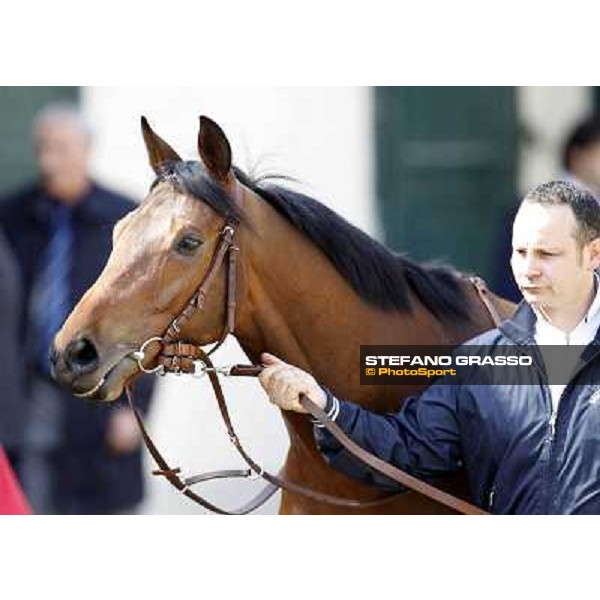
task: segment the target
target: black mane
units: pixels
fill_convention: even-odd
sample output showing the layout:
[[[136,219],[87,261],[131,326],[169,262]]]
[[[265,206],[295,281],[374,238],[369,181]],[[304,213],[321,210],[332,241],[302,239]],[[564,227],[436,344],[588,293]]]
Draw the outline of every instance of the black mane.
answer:
[[[309,238],[327,257],[352,288],[363,300],[376,307],[386,310],[411,311],[410,291],[437,317],[467,319],[469,302],[461,282],[461,277],[454,269],[441,265],[421,265],[392,252],[315,199],[277,185],[255,181],[236,167],[235,174],[239,181],[267,202],[297,229]],[[224,217],[236,223],[243,222],[243,217],[233,200],[227,195],[221,186],[214,182],[198,162],[176,162],[167,165],[155,182],[167,180],[180,190],[206,203]]]

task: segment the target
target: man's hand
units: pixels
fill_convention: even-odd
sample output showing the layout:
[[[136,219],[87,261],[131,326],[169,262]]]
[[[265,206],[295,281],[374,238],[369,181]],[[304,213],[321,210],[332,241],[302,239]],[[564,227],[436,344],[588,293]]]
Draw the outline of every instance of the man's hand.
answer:
[[[289,410],[304,414],[308,412],[300,405],[299,398],[301,393],[307,395],[315,404],[324,409],[326,404],[327,398],[325,393],[312,376],[299,368],[288,364],[270,354],[265,353],[261,355],[261,360],[265,368],[259,376],[259,381],[267,393],[271,402],[282,409]]]
[[[111,451],[117,455],[130,453],[134,451],[139,447],[141,440],[141,435],[134,416],[129,408],[119,408],[111,414],[108,424],[107,438],[106,442]]]

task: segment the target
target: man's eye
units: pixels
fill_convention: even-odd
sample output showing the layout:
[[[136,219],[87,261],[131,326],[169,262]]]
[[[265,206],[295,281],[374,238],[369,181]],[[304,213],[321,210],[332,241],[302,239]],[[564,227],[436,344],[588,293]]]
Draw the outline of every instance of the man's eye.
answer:
[[[202,240],[195,236],[188,235],[180,239],[176,244],[175,248],[176,252],[184,256],[191,256],[195,254],[202,244]]]

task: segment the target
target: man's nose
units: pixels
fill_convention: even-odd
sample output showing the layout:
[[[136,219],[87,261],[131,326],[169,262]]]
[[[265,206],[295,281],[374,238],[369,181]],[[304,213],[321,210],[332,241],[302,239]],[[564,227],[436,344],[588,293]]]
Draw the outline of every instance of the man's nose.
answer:
[[[524,259],[523,268],[523,274],[529,279],[537,277],[541,274],[539,262],[535,256],[532,253],[527,255]]]

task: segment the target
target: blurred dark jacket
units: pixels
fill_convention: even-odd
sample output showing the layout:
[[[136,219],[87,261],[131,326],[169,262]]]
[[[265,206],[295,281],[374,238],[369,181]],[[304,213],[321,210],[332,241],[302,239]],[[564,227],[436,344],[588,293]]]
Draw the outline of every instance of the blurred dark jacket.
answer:
[[[140,502],[143,496],[142,449],[130,454],[116,456],[107,447],[105,443],[109,418],[116,405],[122,406],[123,397],[114,404],[106,406],[89,404],[60,389],[63,405],[63,424],[56,456],[57,477],[60,494],[66,499],[74,498],[78,513],[108,513],[126,509]],[[72,307],[76,304],[98,277],[108,259],[112,246],[112,230],[115,223],[136,206],[132,201],[94,183],[88,194],[73,210],[74,252],[71,276]],[[20,331],[28,338],[28,306],[37,271],[49,238],[50,213],[54,202],[37,184],[16,194],[0,204],[0,222],[17,259],[20,270],[24,297],[19,317]],[[139,408],[145,413],[148,409],[155,377],[143,376],[138,379],[135,387]],[[28,373],[38,378],[43,376],[37,370],[34,350],[30,347],[23,346]]]
[[[22,301],[21,287],[17,264],[13,254],[1,229],[0,231],[0,367],[1,371],[0,382],[0,444],[10,451],[18,449],[23,443],[24,426],[27,409],[26,397],[24,393],[24,362],[20,344],[23,340],[19,326],[19,317]]]

